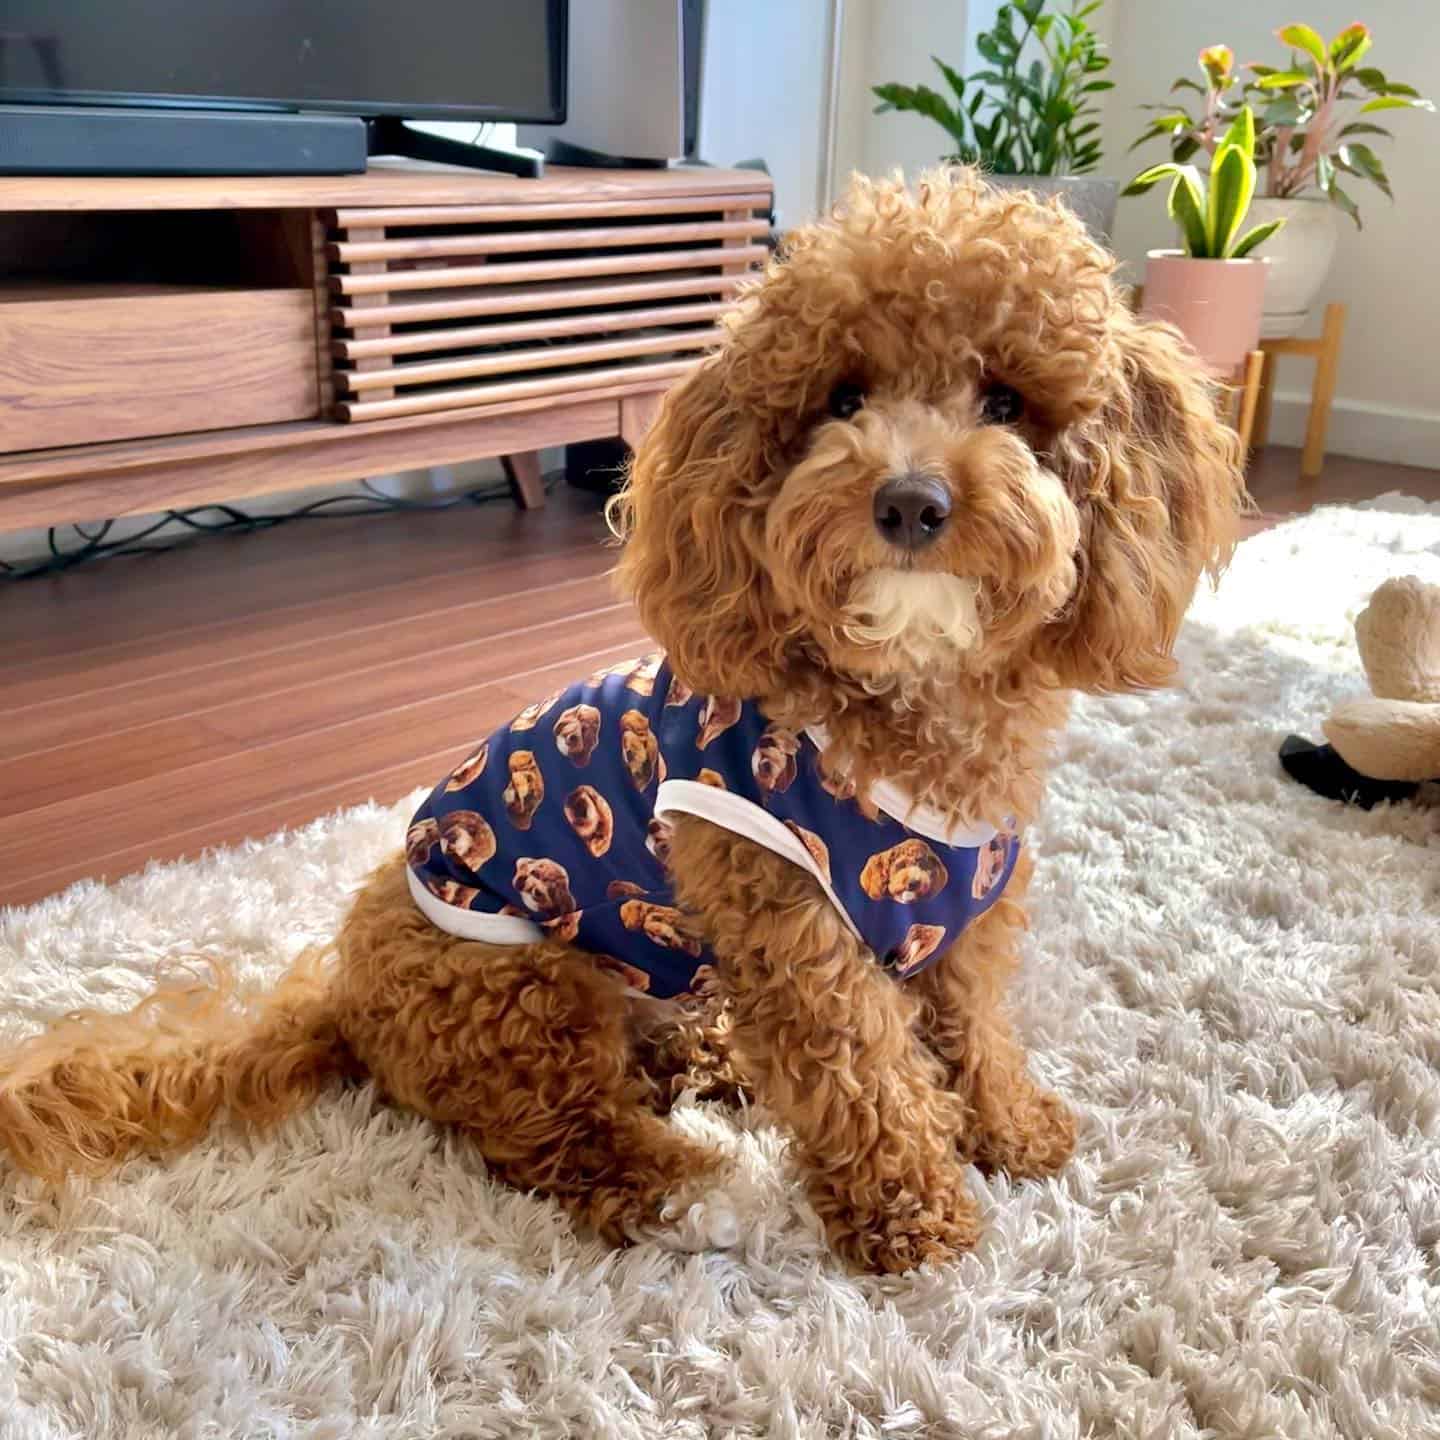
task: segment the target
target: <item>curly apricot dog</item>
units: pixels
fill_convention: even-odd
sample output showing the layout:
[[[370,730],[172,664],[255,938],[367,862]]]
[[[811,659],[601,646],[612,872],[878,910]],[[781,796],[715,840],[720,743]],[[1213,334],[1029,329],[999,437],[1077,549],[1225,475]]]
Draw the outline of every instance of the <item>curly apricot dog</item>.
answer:
[[[622,696],[583,775],[614,807],[615,841],[594,860],[558,808],[593,839],[592,814],[558,781],[542,795],[528,763],[507,776],[508,728],[452,775],[453,805],[488,785],[536,828],[517,848],[500,808],[408,834],[412,865],[442,867],[425,880],[396,855],[358,895],[330,957],[304,962],[269,995],[162,992],[129,1017],[78,1016],[33,1041],[0,1067],[0,1140],[19,1164],[48,1177],[195,1140],[226,1106],[234,1116],[262,1124],[308,1100],[335,1073],[369,1074],[392,1100],[464,1131],[494,1170],[619,1240],[650,1230],[715,1184],[721,1157],[663,1120],[670,1081],[720,1027],[695,992],[724,1007],[725,1056],[793,1138],[796,1162],[834,1249],[852,1263],[889,1272],[945,1259],[974,1243],[980,1219],[966,1185],[965,1162],[1038,1177],[1070,1155],[1075,1127],[1064,1104],[1030,1078],[1002,1009],[1015,961],[1029,856],[1015,838],[1036,814],[1052,742],[1073,691],[1139,690],[1171,677],[1174,637],[1196,584],[1225,560],[1243,496],[1235,436],[1219,422],[1212,389],[1173,331],[1140,322],[1117,293],[1110,260],[1059,205],[993,191],[967,171],[936,174],[909,191],[900,181],[856,181],[834,216],[792,236],[728,320],[719,349],[667,395],[614,512],[627,542],[619,571],[667,660],[597,678]],[[846,824],[884,826],[898,805],[1001,839],[896,852],[892,827],[861,890],[858,858],[798,805],[830,805]],[[686,765],[669,764],[688,814],[657,798],[668,758],[651,727],[690,726]],[[429,917],[439,907],[515,928],[507,941],[466,938]],[[615,945],[584,948],[591,885],[598,906],[624,910]],[[850,918],[858,906],[895,914],[894,940],[878,956]],[[658,807],[674,904],[656,904],[658,862],[644,849]],[[536,837],[553,811],[569,865],[547,858]],[[516,722],[524,744],[558,697],[531,707]],[[752,721],[773,727],[754,785]],[[763,843],[717,822],[743,805]],[[590,875],[619,855],[646,875]],[[931,908],[972,906],[955,932]],[[533,746],[538,764],[569,763],[554,745]]]

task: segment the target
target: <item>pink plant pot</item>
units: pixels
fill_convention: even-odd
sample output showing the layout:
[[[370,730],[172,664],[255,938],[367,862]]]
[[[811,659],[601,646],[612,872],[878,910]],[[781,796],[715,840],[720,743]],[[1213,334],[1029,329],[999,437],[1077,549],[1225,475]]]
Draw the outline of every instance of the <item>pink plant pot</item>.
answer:
[[[1214,376],[1229,378],[1241,367],[1248,352],[1259,346],[1268,263],[1264,258],[1232,260],[1194,259],[1177,250],[1148,251],[1142,312],[1146,318],[1170,322],[1178,327]]]

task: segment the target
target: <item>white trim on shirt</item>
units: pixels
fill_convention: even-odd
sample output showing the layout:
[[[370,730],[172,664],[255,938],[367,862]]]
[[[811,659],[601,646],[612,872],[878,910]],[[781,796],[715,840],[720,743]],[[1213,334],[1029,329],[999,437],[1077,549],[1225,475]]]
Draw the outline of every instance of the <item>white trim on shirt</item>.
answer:
[[[967,825],[959,822],[950,825],[945,814],[936,807],[916,802],[897,782],[878,779],[868,787],[867,796],[877,809],[910,831],[941,844],[957,848],[977,848],[985,845],[997,835],[997,828],[984,822]],[[828,732],[821,724],[806,727],[805,733],[822,755],[831,742]]]
[[[655,816],[662,819],[677,813],[694,815],[760,845],[803,869],[815,878],[850,930],[864,943],[864,936],[847,911],[818,862],[798,836],[774,816],[744,796],[696,781],[673,778],[660,784],[654,809]]]
[[[532,943],[545,938],[544,932],[537,923],[525,917],[475,911],[448,903],[430,892],[407,865],[406,875],[411,895],[421,912],[439,928],[459,938],[501,945],[512,945]]]

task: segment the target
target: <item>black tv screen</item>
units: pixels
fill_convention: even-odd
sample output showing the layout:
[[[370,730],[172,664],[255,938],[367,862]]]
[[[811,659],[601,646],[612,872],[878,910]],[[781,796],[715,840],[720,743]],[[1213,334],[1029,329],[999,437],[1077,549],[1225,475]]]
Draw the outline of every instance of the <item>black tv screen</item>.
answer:
[[[562,123],[565,117],[566,0],[0,0],[0,103],[185,105],[327,111],[359,115]]]

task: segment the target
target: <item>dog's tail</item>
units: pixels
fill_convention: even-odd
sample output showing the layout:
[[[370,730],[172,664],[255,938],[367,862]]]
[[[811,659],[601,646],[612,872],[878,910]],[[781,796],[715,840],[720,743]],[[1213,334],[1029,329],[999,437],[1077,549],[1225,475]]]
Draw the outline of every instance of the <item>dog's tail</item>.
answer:
[[[227,973],[212,964],[208,981],[166,985],[125,1015],[78,1012],[0,1059],[0,1145],[21,1168],[54,1182],[72,1173],[103,1174],[134,1153],[176,1151],[202,1137],[222,1107],[240,1121],[263,1128],[308,1103],[329,1077],[354,1065],[337,1027],[331,977],[321,952],[310,952],[271,992],[243,997]]]

